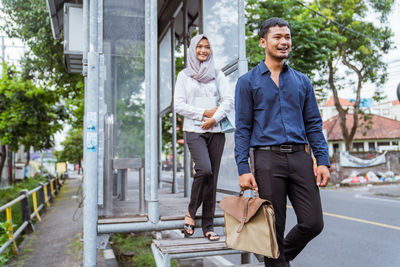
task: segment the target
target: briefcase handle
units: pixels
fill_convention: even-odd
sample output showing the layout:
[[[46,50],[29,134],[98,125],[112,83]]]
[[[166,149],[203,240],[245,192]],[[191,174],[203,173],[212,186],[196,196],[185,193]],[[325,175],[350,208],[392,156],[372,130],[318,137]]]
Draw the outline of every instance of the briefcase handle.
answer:
[[[254,197],[252,198],[256,198],[259,197],[259,194],[257,190],[253,190]],[[244,190],[242,188],[239,194],[240,198],[241,197],[245,194],[243,193],[248,189]]]

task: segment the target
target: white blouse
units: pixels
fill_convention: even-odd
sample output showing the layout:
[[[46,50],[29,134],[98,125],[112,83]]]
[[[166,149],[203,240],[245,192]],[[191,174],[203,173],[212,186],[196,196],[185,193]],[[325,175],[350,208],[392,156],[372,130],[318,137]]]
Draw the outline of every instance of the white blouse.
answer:
[[[174,101],[174,108],[176,112],[184,117],[184,122],[183,131],[202,133],[207,132],[221,132],[220,121],[227,116],[234,106],[234,99],[226,78],[222,71],[218,71],[217,80],[219,91],[219,95],[216,88],[215,79],[207,83],[200,83],[196,80],[187,76],[182,70],[178,75],[175,88]],[[221,97],[219,106],[213,117],[217,123],[211,128],[207,130],[203,130],[198,123],[204,120],[203,115],[205,109],[194,106],[195,98],[198,97],[214,97],[218,98]]]

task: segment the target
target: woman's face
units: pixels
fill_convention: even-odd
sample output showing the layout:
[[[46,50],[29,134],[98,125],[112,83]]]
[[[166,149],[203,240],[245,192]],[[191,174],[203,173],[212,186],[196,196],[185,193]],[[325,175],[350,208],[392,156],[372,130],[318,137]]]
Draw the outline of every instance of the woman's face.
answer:
[[[207,39],[204,38],[200,40],[196,47],[196,51],[197,59],[201,62],[205,62],[210,54],[211,50],[210,45]]]

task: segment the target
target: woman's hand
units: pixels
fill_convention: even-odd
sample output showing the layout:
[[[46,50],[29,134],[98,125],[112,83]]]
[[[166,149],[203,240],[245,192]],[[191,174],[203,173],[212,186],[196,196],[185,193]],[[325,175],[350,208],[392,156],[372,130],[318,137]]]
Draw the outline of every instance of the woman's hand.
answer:
[[[215,107],[215,108],[209,110],[205,110],[203,114],[203,116],[208,118],[212,118],[212,117],[218,108],[219,107]]]
[[[203,121],[205,122],[200,126],[203,130],[207,130],[213,127],[216,122],[217,121],[213,118],[207,118]]]

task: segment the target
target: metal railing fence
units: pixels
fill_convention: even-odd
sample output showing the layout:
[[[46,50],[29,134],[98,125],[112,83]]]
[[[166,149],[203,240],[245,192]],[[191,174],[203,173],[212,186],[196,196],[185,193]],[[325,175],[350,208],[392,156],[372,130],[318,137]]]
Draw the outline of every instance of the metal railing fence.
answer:
[[[54,178],[44,183],[39,183],[39,186],[29,191],[25,189],[20,191],[20,196],[0,207],[0,213],[6,211],[6,220],[8,223],[7,229],[8,241],[1,245],[0,250],[0,255],[11,245],[14,253],[17,254],[18,250],[16,240],[24,230],[26,233],[30,233],[35,230],[32,222],[34,218],[41,222],[40,211],[50,206],[50,202],[52,202],[64,182],[61,178]],[[14,225],[12,219],[12,207],[18,203],[22,204],[21,205],[22,224],[16,229],[14,229]],[[32,206],[33,208],[33,212],[31,212]]]

